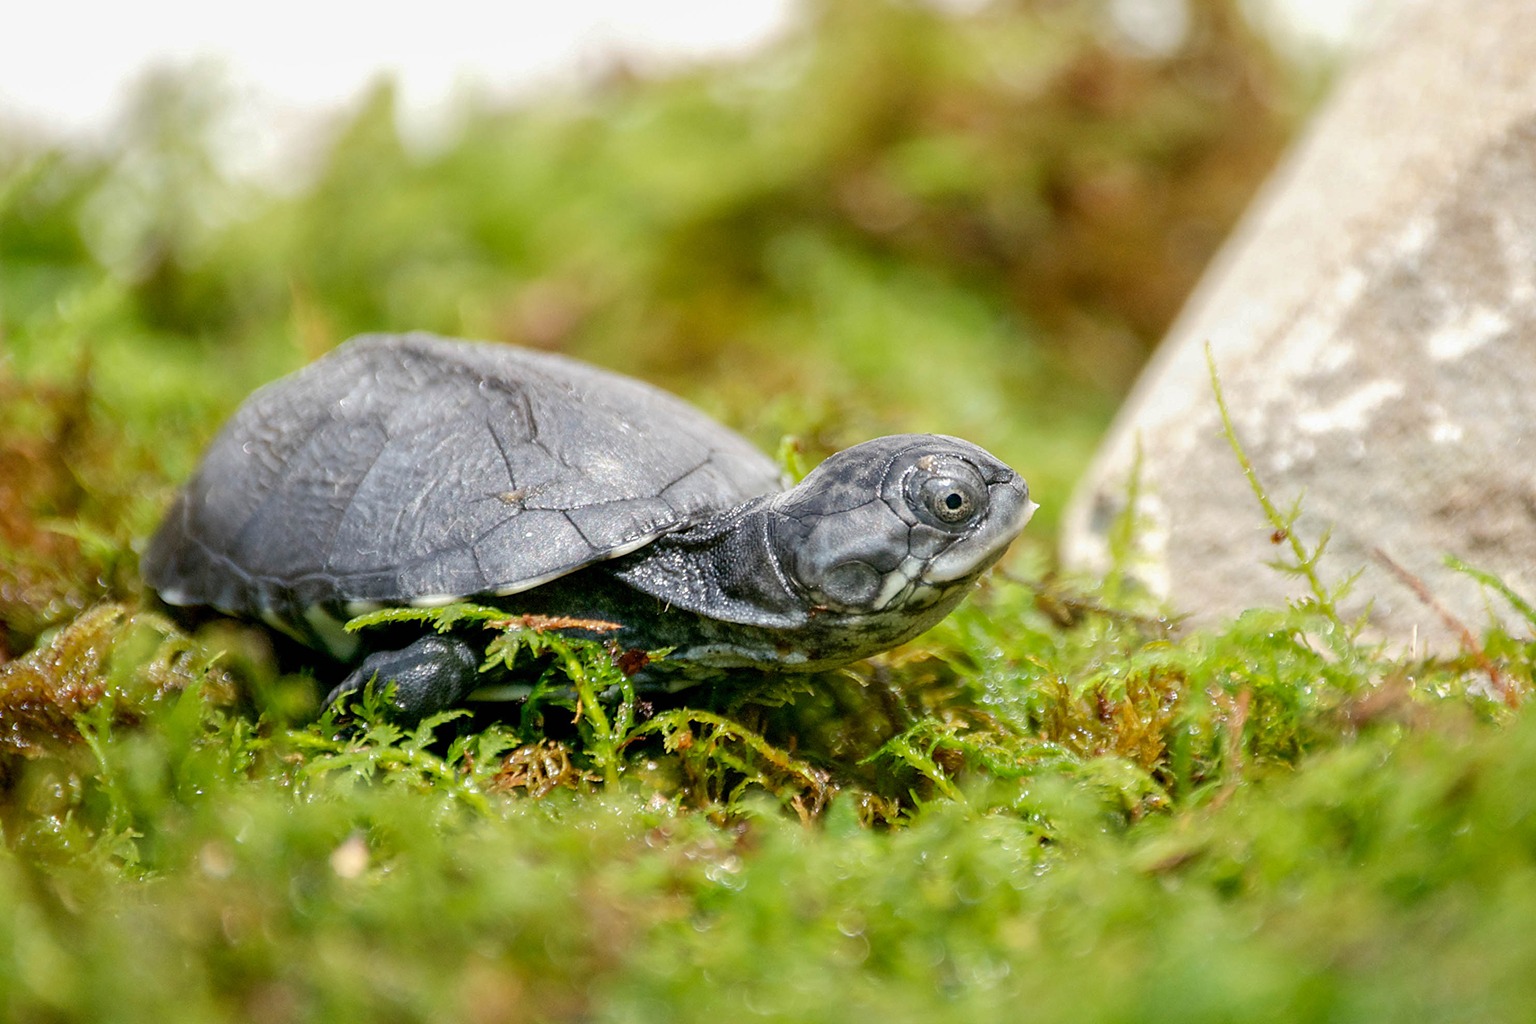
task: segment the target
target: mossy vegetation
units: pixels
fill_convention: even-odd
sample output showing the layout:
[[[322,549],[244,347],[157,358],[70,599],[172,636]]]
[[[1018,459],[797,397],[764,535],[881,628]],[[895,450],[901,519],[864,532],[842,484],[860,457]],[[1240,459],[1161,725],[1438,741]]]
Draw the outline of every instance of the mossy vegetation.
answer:
[[[617,72],[594,90],[508,110],[472,104],[458,137],[424,153],[399,141],[387,88],[351,117],[303,187],[275,195],[218,172],[218,110],[205,83],[152,82],[114,153],[7,140],[0,153],[0,1018],[7,1020],[854,1020],[1490,1020],[1530,1015],[1536,894],[1536,726],[1528,714],[1536,640],[1479,630],[1459,658],[1406,660],[1373,647],[1333,606],[1352,569],[1291,542],[1286,503],[1255,477],[1254,528],[1274,531],[1278,570],[1304,577],[1311,599],[1185,632],[1124,582],[1059,578],[1049,556],[1053,520],[1126,378],[1097,368],[1150,345],[1289,133],[1302,89],[1227,0],[1192,0],[1186,44],[1161,57],[1117,45],[1101,2],[997,4],[959,15],[920,5],[831,1],[808,6],[804,31],[746,62],[645,80]],[[136,551],[209,435],[245,392],[358,331],[421,328],[557,348],[648,377],[694,398],[802,471],[829,450],[881,431],[931,429],[973,437],[1021,469],[1048,511],[961,610],[914,644],[849,670],[801,679],[745,675],[679,693],[638,693],[611,652],[475,606],[373,616],[355,629],[407,615],[484,631],[488,665],[513,667],[518,687],[407,729],[382,718],[378,693],[322,713],[327,666],[278,649],[261,629],[225,621],[177,625],[141,590]],[[1467,570],[1536,625],[1530,599]],[[1134,559],[1137,524],[1125,522],[1115,549]]]

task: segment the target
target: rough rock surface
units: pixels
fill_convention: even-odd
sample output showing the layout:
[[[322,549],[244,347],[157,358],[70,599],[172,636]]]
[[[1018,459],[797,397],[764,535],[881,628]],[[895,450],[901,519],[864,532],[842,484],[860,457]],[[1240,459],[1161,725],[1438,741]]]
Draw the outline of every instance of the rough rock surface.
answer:
[[[1404,647],[1454,651],[1457,635],[1388,565],[1389,559],[1419,578],[1443,605],[1477,632],[1494,615],[1516,622],[1504,601],[1443,564],[1449,554],[1496,574],[1528,599],[1536,599],[1536,4],[1529,0],[1433,0],[1403,17],[1383,46],[1359,64],[1240,227],[1134,391],[1068,512],[1062,554],[1068,566],[1100,570],[1108,562],[1107,532],[1123,507],[1139,447],[1141,579],[1196,620],[1300,596],[1300,586],[1263,564],[1281,554],[1222,434],[1204,357],[1209,341],[1238,434],[1272,497],[1283,506],[1304,497],[1298,534],[1310,542],[1333,527],[1324,574],[1336,580],[1364,568],[1346,612],[1372,603],[1373,630]]]

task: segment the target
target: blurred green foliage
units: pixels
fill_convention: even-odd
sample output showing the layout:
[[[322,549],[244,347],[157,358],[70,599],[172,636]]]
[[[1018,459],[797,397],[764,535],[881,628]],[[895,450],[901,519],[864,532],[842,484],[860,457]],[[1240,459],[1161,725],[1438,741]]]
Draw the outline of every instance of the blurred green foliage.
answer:
[[[1229,0],[1192,0],[1187,40],[1168,56],[1141,56],[1115,33],[1103,0],[995,3],[960,17],[906,0],[821,0],[804,8],[801,28],[764,55],[651,80],[616,71],[594,88],[510,109],[468,100],[453,139],[425,153],[402,144],[387,83],[343,121],[298,193],[273,195],[221,175],[217,153],[227,101],[215,76],[147,80],[115,145],[101,150],[0,145],[0,324],[14,372],[65,374],[76,351],[89,348],[110,399],[159,403],[183,416],[190,391],[210,396],[194,409],[226,411],[234,397],[360,331],[416,328],[558,348],[665,383],[727,416],[769,447],[794,432],[817,454],[896,427],[971,435],[1030,473],[1049,528],[1111,407],[1290,134],[1301,89]]]
[[[457,133],[427,149],[403,143],[387,84],[342,120],[299,187],[276,192],[224,175],[219,146],[228,104],[216,78],[149,80],[114,143],[101,148],[0,139],[0,1020],[608,1021],[925,1019],[1244,1020],[1518,1019],[1530,1015],[1535,733],[1526,713],[1536,642],[1497,632],[1460,660],[1404,663],[1364,645],[1331,608],[1338,568],[1300,547],[1284,568],[1307,578],[1313,599],[1184,636],[1109,579],[1091,595],[1052,577],[1047,544],[1056,517],[1118,395],[1285,142],[1309,88],[1243,20],[1237,0],[1188,0],[1189,32],[1170,52],[1148,53],[1117,32],[1108,0],[1014,0],[950,8],[902,0],[815,0],[790,38],[736,63],[642,77],[619,68],[590,88],[509,107],[469,102]],[[1000,573],[918,643],[847,671],[798,680],[751,678],[674,695],[636,694],[602,648],[535,633],[468,606],[409,615],[483,622],[492,659],[530,668],[531,697],[399,728],[369,693],[348,714],[320,713],[309,671],[284,672],[263,632],[224,621],[187,634],[145,605],[134,553],[208,437],[245,393],[360,331],[414,328],[556,348],[662,382],[799,463],[881,431],[934,430],[972,437],[1023,470],[1046,509]],[[1285,517],[1257,483],[1256,523]],[[1485,577],[1497,599],[1528,601]]]
[[[1155,622],[1080,606],[1070,622],[1044,592],[1004,579],[948,620],[926,645],[860,676],[817,679],[809,695],[713,691],[658,714],[629,693],[594,695],[615,673],[600,646],[556,642],[575,688],[529,720],[455,732],[452,713],[405,731],[379,718],[377,701],[297,727],[258,697],[261,714],[229,711],[212,675],[177,692],[121,693],[78,718],[81,740],[6,760],[0,818],[0,1014],[10,1020],[686,1020],[994,1019],[1023,1012],[1034,1020],[1245,1020],[1518,1019],[1530,1006],[1533,790],[1524,782],[1536,763],[1533,722],[1485,696],[1477,664],[1394,664],[1361,647],[1348,667],[1313,645],[1324,618],[1310,609],[1252,613],[1220,631],[1172,641]],[[1521,692],[1530,692],[1535,643],[1487,649]],[[42,650],[0,668],[0,701]],[[43,656],[58,664],[94,654],[65,637]],[[573,713],[578,729],[561,733],[559,711]]]

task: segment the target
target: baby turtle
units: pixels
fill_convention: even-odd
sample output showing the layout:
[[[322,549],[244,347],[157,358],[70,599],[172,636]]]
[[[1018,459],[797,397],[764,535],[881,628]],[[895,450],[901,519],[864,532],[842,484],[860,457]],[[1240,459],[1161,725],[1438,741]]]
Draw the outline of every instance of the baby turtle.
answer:
[[[815,671],[854,661],[909,640],[945,616],[1016,537],[1036,508],[1021,477],[981,448],[953,437],[908,434],[877,438],[835,454],[787,491],[774,464],[741,437],[674,396],[637,381],[557,355],[417,334],[358,336],[307,367],[254,392],[221,430],[145,551],[142,575],[166,602],[262,620],[354,668],[330,699],[377,679],[397,682],[396,702],[404,716],[419,717],[459,703],[477,686],[482,651],[456,635],[419,634],[395,649],[373,650],[339,627],[347,618],[384,606],[434,606],[471,598],[521,613],[617,623],[613,638],[624,649],[674,648],[663,664]]]

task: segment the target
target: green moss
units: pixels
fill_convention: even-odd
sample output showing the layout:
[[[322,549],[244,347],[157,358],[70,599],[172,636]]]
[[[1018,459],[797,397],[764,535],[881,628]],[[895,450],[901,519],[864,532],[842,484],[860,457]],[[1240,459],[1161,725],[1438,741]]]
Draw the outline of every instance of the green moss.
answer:
[[[106,604],[93,607],[57,631],[24,656],[0,665],[0,755],[44,755],[53,742],[79,740],[76,722],[78,716],[108,714],[131,721],[155,701],[189,689],[203,689],[209,698],[227,703],[234,698],[230,679],[199,656],[185,636],[161,616],[144,612],[132,613],[120,605]]]
[[[1313,599],[1184,634],[1120,580],[1063,582],[1050,570],[1049,533],[1118,391],[1285,140],[1299,86],[1225,0],[1192,1],[1189,44],[1164,59],[1115,50],[1098,1],[987,6],[960,16],[919,4],[835,1],[811,5],[803,29],[763,56],[508,109],[471,105],[462,135],[429,154],[402,145],[388,88],[354,116],[303,189],[275,196],[222,179],[208,147],[217,89],[162,80],[145,90],[119,153],[0,149],[0,1020],[849,1020],[1489,1020],[1530,1016],[1536,726],[1518,705],[1532,689],[1536,642],[1494,631],[1445,661],[1388,660],[1336,616],[1324,552],[1298,544],[1279,568],[1305,577]],[[971,436],[1021,468],[1046,510],[1004,566],[959,611],[914,644],[843,672],[778,681],[745,674],[671,696],[637,692],[610,653],[471,606],[378,615],[484,630],[489,662],[519,671],[525,694],[400,729],[369,692],[346,714],[320,713],[309,664],[285,675],[262,633],[223,622],[185,633],[157,611],[137,580],[137,551],[177,482],[239,397],[357,331],[422,327],[559,348],[665,382],[746,430],[799,474],[830,449],[884,430],[933,429]],[[1463,567],[1528,617],[1532,596]],[[1256,478],[1255,522],[1288,523]],[[1136,522],[1126,519],[1115,550],[1133,559]]]

